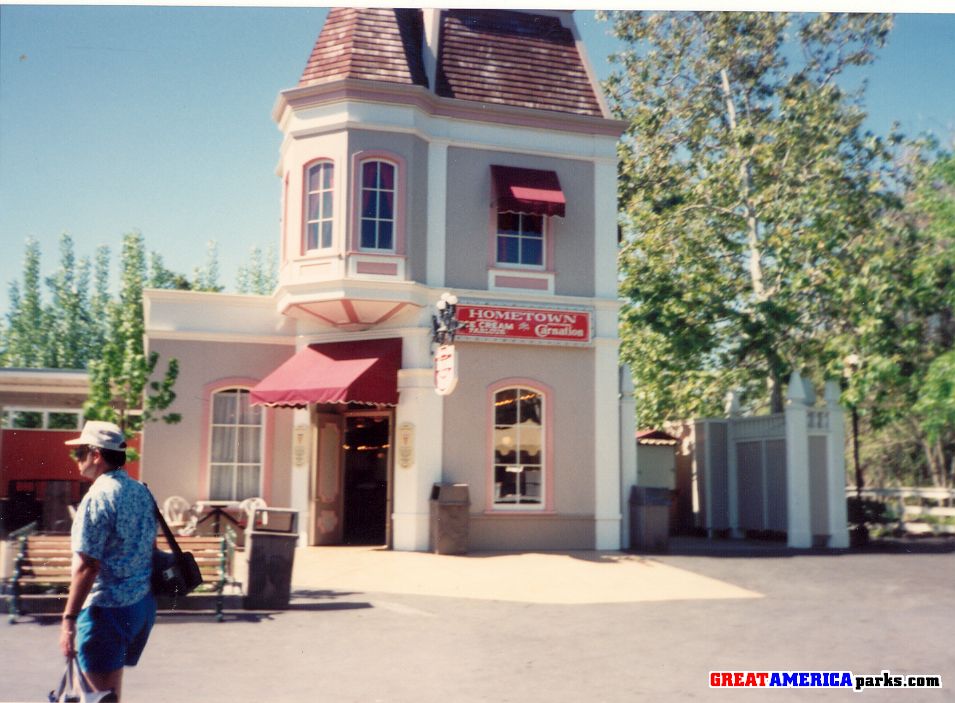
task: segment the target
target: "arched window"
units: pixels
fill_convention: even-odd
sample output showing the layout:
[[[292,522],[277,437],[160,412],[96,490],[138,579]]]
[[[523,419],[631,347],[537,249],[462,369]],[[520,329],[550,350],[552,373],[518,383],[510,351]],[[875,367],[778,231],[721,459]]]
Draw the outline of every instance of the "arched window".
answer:
[[[210,460],[210,486],[209,497],[213,500],[239,500],[262,495],[263,439],[263,418],[261,406],[251,406],[249,390],[241,388],[228,388],[212,393]]]
[[[545,507],[546,485],[546,451],[545,396],[541,391],[525,386],[511,386],[493,392],[493,508],[498,509],[523,508],[538,509]]]
[[[305,183],[305,246],[306,250],[326,249],[331,247],[333,242],[333,206],[334,184],[334,164],[329,161],[318,161],[307,168]]]
[[[381,160],[366,160],[361,163],[360,178],[359,249],[365,251],[394,252],[396,235],[397,168],[395,164]]]

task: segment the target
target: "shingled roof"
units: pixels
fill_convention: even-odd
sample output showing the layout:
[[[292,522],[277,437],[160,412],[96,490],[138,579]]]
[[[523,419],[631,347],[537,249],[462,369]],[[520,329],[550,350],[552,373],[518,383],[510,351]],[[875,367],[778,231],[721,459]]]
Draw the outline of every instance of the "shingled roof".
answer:
[[[423,29],[420,9],[334,8],[330,11],[299,82],[300,86],[338,79],[350,78],[427,86],[421,55]]]
[[[571,31],[563,26],[558,18],[505,10],[455,10],[444,11],[442,17],[436,94],[453,98],[588,115],[600,117],[602,113]]]
[[[563,26],[558,17],[505,10],[451,10],[442,11],[434,93],[438,96],[471,102],[488,103],[598,117],[604,116],[571,30]],[[346,78],[412,85],[428,86],[422,53],[423,21],[420,9],[338,8],[331,9],[298,85],[307,86]]]

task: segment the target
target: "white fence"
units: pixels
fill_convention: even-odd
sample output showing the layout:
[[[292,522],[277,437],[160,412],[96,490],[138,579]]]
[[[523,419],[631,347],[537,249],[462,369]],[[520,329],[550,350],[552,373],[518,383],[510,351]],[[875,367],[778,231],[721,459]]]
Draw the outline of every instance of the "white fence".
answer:
[[[826,383],[824,406],[816,407],[814,390],[795,372],[790,379],[784,413],[743,418],[737,414],[738,402],[732,397],[728,404],[729,418],[694,420],[679,427],[683,447],[677,458],[679,499],[684,515],[692,509],[694,526],[704,528],[710,535],[723,531],[740,538],[748,532],[786,533],[787,545],[798,548],[825,546],[836,548],[849,546],[845,494],[844,423],[837,382]]]

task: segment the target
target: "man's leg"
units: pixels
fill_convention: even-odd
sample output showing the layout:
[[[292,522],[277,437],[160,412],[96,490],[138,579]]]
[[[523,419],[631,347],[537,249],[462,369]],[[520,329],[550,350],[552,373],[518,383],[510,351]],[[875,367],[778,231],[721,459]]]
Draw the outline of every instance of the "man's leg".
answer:
[[[121,701],[121,692],[123,673],[124,670],[121,668],[114,671],[102,673],[98,672],[83,672],[93,689],[97,691],[106,691],[112,689],[114,692],[116,701]]]

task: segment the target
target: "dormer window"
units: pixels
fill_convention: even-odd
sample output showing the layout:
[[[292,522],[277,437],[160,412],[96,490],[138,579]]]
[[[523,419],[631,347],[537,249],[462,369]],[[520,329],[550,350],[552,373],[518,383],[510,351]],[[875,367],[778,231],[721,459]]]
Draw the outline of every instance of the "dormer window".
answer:
[[[395,252],[397,173],[397,167],[390,162],[379,160],[368,160],[361,163],[360,226],[359,246],[361,251]]]
[[[306,250],[318,250],[332,248],[333,238],[333,206],[334,184],[334,166],[332,162],[323,160],[308,166],[306,174],[306,185],[305,246]]]

